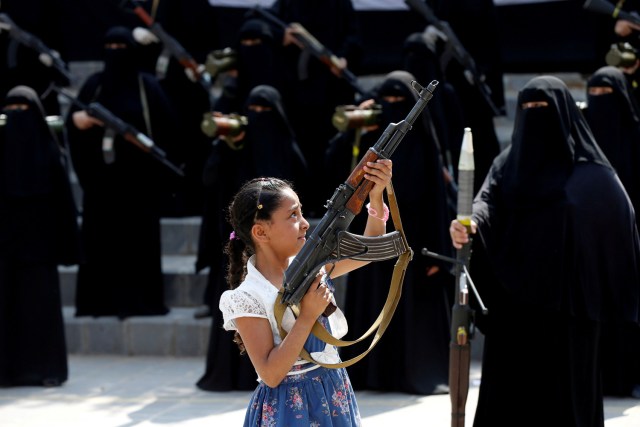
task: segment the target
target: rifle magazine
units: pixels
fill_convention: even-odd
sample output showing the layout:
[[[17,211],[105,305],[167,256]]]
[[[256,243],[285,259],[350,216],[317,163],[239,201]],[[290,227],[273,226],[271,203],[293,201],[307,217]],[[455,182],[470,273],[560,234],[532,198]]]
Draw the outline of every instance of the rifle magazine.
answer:
[[[338,239],[337,258],[347,258],[364,261],[382,261],[396,258],[410,250],[400,232],[396,231],[379,236],[373,237],[358,235],[344,231],[339,233]]]

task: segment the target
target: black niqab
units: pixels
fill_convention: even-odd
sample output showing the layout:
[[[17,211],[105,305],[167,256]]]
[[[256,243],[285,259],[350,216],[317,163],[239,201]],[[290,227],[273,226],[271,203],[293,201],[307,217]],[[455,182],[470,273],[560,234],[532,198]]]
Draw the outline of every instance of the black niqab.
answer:
[[[596,71],[587,83],[587,88],[600,87],[607,87],[612,89],[611,93],[598,95],[592,94],[587,94],[587,103],[588,107],[585,111],[585,115],[598,144],[618,174],[637,211],[640,200],[640,176],[638,172],[638,166],[640,159],[640,110],[632,94],[632,90],[623,72],[616,67],[606,66]]]
[[[625,192],[606,158],[597,145],[586,122],[565,84],[555,77],[545,76],[532,79],[521,91],[518,101],[512,145],[497,158],[474,203],[474,218],[479,225],[479,231],[500,284],[516,300],[572,315],[601,320],[616,312],[627,319],[637,317],[637,237],[634,214]],[[548,107],[522,109],[523,102],[548,102]],[[612,269],[612,258],[620,265]]]
[[[561,197],[564,186],[573,169],[573,163],[580,161],[589,161],[608,166],[608,161],[596,143],[587,123],[578,108],[566,85],[556,77],[542,76],[533,79],[522,89],[518,97],[512,142],[509,154],[504,166],[504,197],[510,202],[522,205],[536,204],[545,199]],[[532,102],[547,102],[549,107],[533,108],[522,108],[523,104]]]
[[[256,176],[270,176],[279,177],[296,182],[302,182],[306,180],[307,168],[306,162],[298,145],[292,128],[286,115],[280,94],[275,88],[267,85],[260,85],[252,89],[245,104],[245,110],[250,125],[247,130],[245,149],[250,150]],[[251,104],[267,108],[259,113],[248,108]]]
[[[131,30],[124,27],[112,27],[106,33],[104,39],[104,68],[101,74],[99,91],[96,100],[112,111],[118,111],[122,119],[138,115],[142,108],[139,97],[131,96],[140,92],[139,85],[139,73],[141,69],[138,65],[139,61],[136,52],[136,43],[133,38]],[[123,44],[121,48],[108,48],[107,44]]]
[[[5,194],[12,196],[23,197],[48,194],[53,191],[53,185],[51,177],[55,162],[60,162],[60,155],[56,141],[45,120],[44,110],[37,94],[33,89],[25,86],[19,86],[9,91],[2,105],[3,109],[2,113],[6,115],[6,125],[1,129],[2,153],[2,169]],[[28,108],[24,110],[7,110],[5,107],[12,104],[25,104]]]

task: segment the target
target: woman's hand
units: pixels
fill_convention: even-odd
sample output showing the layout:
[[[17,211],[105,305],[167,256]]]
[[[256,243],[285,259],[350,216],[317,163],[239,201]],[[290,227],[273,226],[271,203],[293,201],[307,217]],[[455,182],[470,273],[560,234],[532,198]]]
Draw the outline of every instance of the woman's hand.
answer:
[[[75,126],[80,130],[85,130],[90,128],[96,125],[103,126],[103,123],[99,120],[91,116],[84,110],[80,110],[73,113],[72,120]]]
[[[457,220],[453,220],[450,225],[449,231],[452,241],[453,246],[457,249],[461,249],[463,245],[469,242],[469,237],[467,229],[462,223]],[[471,233],[475,234],[477,230],[477,224],[473,221],[471,221]]]
[[[618,19],[615,24],[614,30],[616,34],[622,37],[627,37],[631,35],[633,31],[640,31],[640,26],[639,26],[633,22],[621,19]]]

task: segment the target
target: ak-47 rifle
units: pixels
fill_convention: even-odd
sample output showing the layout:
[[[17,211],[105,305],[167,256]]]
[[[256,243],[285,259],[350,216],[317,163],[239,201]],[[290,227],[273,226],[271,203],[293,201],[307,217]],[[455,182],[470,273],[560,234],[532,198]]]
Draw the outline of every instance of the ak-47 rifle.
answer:
[[[313,230],[302,248],[285,271],[282,302],[289,305],[298,304],[310,286],[321,267],[346,258],[375,261],[396,257],[399,244],[403,242],[396,232],[386,234],[381,237],[371,237],[357,236],[346,231],[354,217],[360,212],[374,183],[364,178],[364,165],[380,158],[386,159],[390,157],[432,97],[438,82],[434,80],[425,89],[413,80],[412,86],[419,94],[419,99],[405,119],[397,123],[390,123],[378,140],[366,153],[344,183],[337,188],[326,206],[328,210]]]
[[[464,73],[467,81],[478,89],[483,98],[496,116],[502,115],[500,109],[496,106],[491,97],[491,90],[484,80],[484,78],[478,70],[472,56],[468,53],[451,28],[448,22],[438,19],[429,6],[422,0],[405,0],[405,3],[409,5],[413,10],[421,14],[426,21],[428,25],[432,25],[437,29],[444,34],[446,38],[447,50],[458,62],[464,69]]]
[[[341,64],[338,57],[319,41],[307,30],[300,23],[294,23],[288,24],[283,21],[273,14],[259,6],[255,6],[248,14],[256,13],[271,23],[284,30],[291,27],[293,36],[302,46],[303,52],[311,55],[315,57],[328,67],[339,71],[339,76],[343,79],[359,94],[364,96],[368,93],[358,84],[357,77],[348,69]],[[299,74],[304,74],[303,70],[299,68]]]
[[[39,53],[39,59],[45,66],[54,68],[71,83],[72,76],[68,69],[67,65],[60,57],[58,53],[44,44],[39,38],[32,34],[23,30],[5,13],[0,13],[0,31],[4,30],[9,32],[9,36],[17,42]]]
[[[143,151],[151,155],[179,176],[184,176],[184,172],[168,160],[164,151],[160,148],[147,136],[138,130],[132,125],[125,122],[114,114],[101,104],[97,102],[92,102],[87,105],[79,100],[70,93],[56,86],[52,86],[51,88],[68,99],[73,104],[78,108],[84,110],[91,116],[101,121],[105,127],[111,129],[117,134]]]
[[[204,88],[211,98],[212,79],[210,75],[203,66],[201,66],[175,38],[166,32],[160,23],[156,22],[142,6],[140,6],[138,1],[134,0],[123,0],[121,6],[131,5],[133,11],[142,21],[148,28],[151,33],[157,37],[163,45],[166,50],[183,66],[188,76],[192,81],[197,82]]]
[[[469,306],[469,286],[473,290],[483,312],[487,312],[469,274],[469,263],[471,255],[471,239],[457,251],[455,259],[436,254],[424,248],[422,254],[454,263],[455,284],[456,288],[454,304],[452,308],[449,371],[449,379],[451,410],[451,427],[465,427],[465,410],[469,387],[469,381],[471,350],[470,343],[475,330],[474,319],[475,311]],[[458,168],[458,185],[457,220],[466,227],[471,234],[471,222],[474,188],[474,164],[472,134],[470,128],[465,128]]]

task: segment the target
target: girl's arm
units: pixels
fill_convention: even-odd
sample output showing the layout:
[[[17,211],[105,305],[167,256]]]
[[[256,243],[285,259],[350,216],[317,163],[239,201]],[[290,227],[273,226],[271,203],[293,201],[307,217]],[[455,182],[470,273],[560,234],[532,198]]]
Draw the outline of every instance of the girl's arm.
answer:
[[[376,183],[369,193],[370,208],[371,212],[375,212],[375,217],[369,213],[363,236],[380,236],[386,233],[385,205],[383,198],[383,194],[386,187],[391,182],[392,172],[392,161],[388,159],[378,159],[377,161],[368,163],[364,168],[365,173],[364,177]],[[325,270],[331,272],[330,277],[335,278],[368,264],[370,261],[360,261],[349,259],[335,263],[335,268],[331,265],[326,265]]]
[[[295,363],[316,320],[322,313],[330,301],[332,294],[324,284],[320,284],[318,277],[301,300],[300,315],[283,341],[278,345],[274,347],[274,339],[269,321],[265,318],[249,317],[242,317],[235,319],[235,323],[244,345],[253,365],[261,379],[270,387],[277,387]]]

